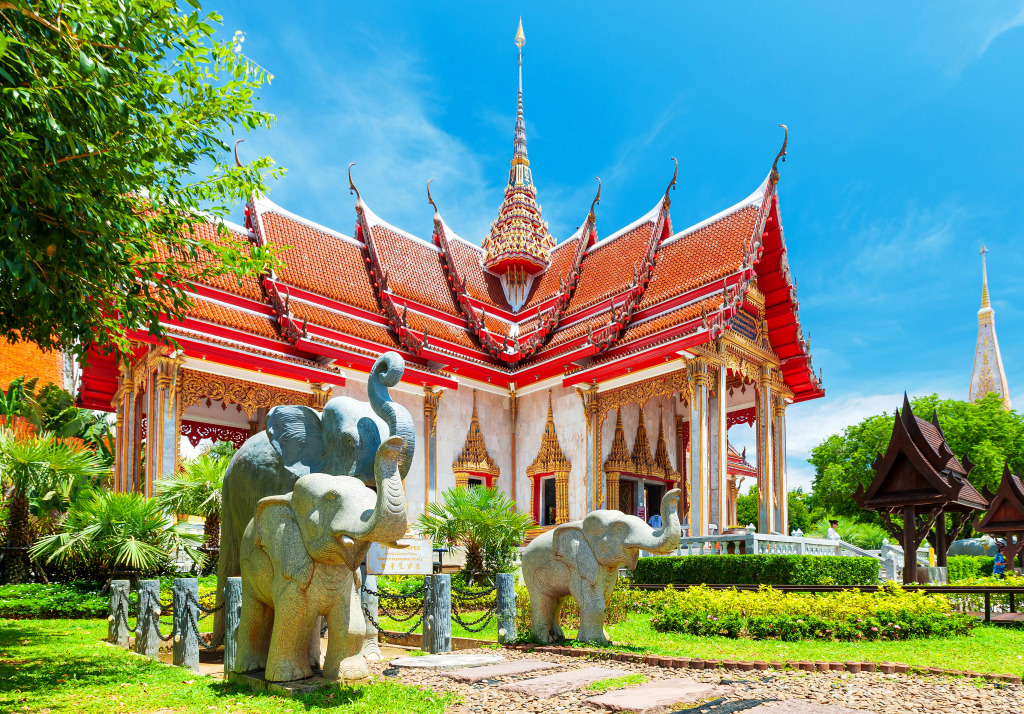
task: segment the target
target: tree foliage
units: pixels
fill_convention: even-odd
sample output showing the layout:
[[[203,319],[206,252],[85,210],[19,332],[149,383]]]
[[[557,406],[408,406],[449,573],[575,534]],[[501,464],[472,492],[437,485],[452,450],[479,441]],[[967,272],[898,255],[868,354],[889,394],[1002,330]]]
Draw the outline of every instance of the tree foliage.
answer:
[[[227,273],[240,275],[263,270],[273,261],[266,249],[235,238],[215,219],[254,192],[263,192],[272,161],[263,157],[242,168],[230,163],[222,136],[269,126],[274,117],[253,107],[257,89],[271,77],[240,52],[242,38],[218,39],[219,15],[202,12],[196,0],[184,11],[175,0],[41,0],[0,2],[0,193],[4,200],[0,245],[0,334],[13,342],[21,339],[83,355],[99,335],[123,349],[127,346],[126,330],[139,327],[159,336],[161,316],[180,318],[188,304],[188,281]]]
[[[1024,467],[1024,417],[1016,412],[1004,410],[998,395],[990,394],[973,404],[959,400],[941,399],[935,394],[911,399],[911,405],[916,416],[927,419],[935,412],[951,450],[962,461],[967,454],[975,465],[968,478],[979,491],[985,486],[994,491],[1000,483],[1004,462],[1014,470]],[[877,521],[877,514],[860,510],[853,498],[858,483],[869,484],[875,475],[872,465],[877,457],[885,452],[891,435],[895,417],[894,413],[869,417],[837,434],[831,435],[813,449],[809,460],[815,469],[811,507],[815,514],[852,517],[861,520]]]
[[[486,571],[490,573],[509,572],[514,568],[514,550],[525,538],[526,531],[533,523],[531,517],[517,510],[509,497],[498,489],[481,486],[453,487],[444,492],[441,502],[431,503],[417,521],[417,526],[422,533],[432,538],[435,542],[465,547],[466,551],[465,569],[471,572]]]

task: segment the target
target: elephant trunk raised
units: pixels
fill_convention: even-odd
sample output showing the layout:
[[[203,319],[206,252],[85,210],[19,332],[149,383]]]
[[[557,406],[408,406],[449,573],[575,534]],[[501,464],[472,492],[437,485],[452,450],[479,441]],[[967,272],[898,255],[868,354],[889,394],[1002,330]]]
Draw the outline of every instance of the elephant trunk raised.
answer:
[[[412,418],[408,410],[391,399],[388,388],[396,385],[402,377],[405,368],[404,359],[396,352],[388,352],[380,357],[375,363],[369,376],[367,389],[369,401],[372,409],[387,424],[391,437],[397,436],[402,439],[402,444],[398,467],[402,480],[406,477],[410,469],[415,449],[415,432]]]
[[[376,502],[373,510],[364,514],[359,525],[354,528],[348,523],[341,521],[332,524],[331,529],[335,538],[342,538],[346,536],[358,541],[377,542],[394,545],[397,540],[405,535],[407,528],[407,509],[400,468],[400,459],[403,453],[404,440],[398,436],[390,436],[378,449],[374,466],[374,473],[376,485]]]
[[[670,492],[662,499],[661,508],[662,527],[646,533],[638,534],[625,543],[626,547],[636,548],[653,553],[668,553],[675,549],[680,542],[681,530],[678,514],[678,504],[681,491],[677,489]]]

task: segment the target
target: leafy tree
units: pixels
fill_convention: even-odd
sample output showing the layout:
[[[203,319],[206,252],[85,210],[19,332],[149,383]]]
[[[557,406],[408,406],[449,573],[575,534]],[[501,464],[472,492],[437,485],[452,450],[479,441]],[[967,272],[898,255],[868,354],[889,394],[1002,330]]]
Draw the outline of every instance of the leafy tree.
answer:
[[[25,583],[30,579],[30,565],[27,550],[30,545],[30,496],[43,495],[59,489],[70,489],[75,480],[98,478],[107,472],[102,462],[78,441],[55,438],[51,432],[27,433],[8,428],[0,429],[0,476],[11,491],[6,539],[7,549],[3,564],[3,580],[12,583]]]
[[[218,40],[219,15],[202,12],[196,0],[184,12],[175,0],[15,0],[0,3],[0,193],[5,201],[0,232],[0,334],[12,342],[22,339],[84,355],[99,334],[123,350],[127,347],[126,329],[142,328],[159,337],[161,316],[182,317],[187,306],[189,280],[228,274],[241,275],[265,270],[272,261],[267,249],[234,239],[217,219],[254,192],[264,192],[272,161],[264,157],[240,168],[229,162],[222,136],[269,126],[274,117],[253,107],[256,92],[271,76],[241,53],[242,36]]]
[[[935,412],[952,451],[962,461],[967,454],[975,465],[968,479],[980,491],[986,484],[992,491],[997,488],[1005,462],[1014,470],[1024,467],[1024,417],[1014,411],[1005,411],[997,395],[990,394],[973,404],[959,400],[940,399],[937,395],[915,398],[910,401],[916,416],[927,419]],[[815,469],[813,492],[809,500],[814,517],[842,516],[878,523],[877,513],[860,511],[853,498],[858,483],[869,484],[875,475],[872,465],[877,457],[885,452],[892,432],[895,413],[867,417],[858,424],[846,428],[842,434],[831,435],[813,449],[809,460]]]
[[[436,542],[465,547],[466,554],[465,569],[471,573],[484,572],[490,573],[509,572],[514,563],[514,550],[525,538],[526,530],[533,524],[532,517],[517,510],[511,499],[498,489],[481,486],[449,488],[443,495],[443,501],[431,503],[417,521],[418,529]]]
[[[109,573],[122,566],[139,571],[150,571],[165,568],[179,548],[197,563],[202,564],[205,557],[199,549],[200,537],[188,531],[184,524],[174,524],[156,499],[148,499],[137,493],[121,493],[98,491],[72,505],[58,533],[43,538],[31,549],[31,556],[62,564],[75,561],[94,571]]]
[[[736,518],[739,526],[746,526],[752,524],[756,527],[758,524],[758,499],[756,483],[752,483],[745,494],[738,494],[736,501]]]
[[[865,522],[839,515],[837,531],[843,541],[864,549],[876,550],[881,548],[882,540],[890,537],[884,528],[874,523]],[[828,518],[821,518],[809,526],[809,532],[805,532],[805,537],[818,538],[826,538],[830,524]]]
[[[204,518],[204,548],[211,554],[219,550],[223,479],[234,448],[228,442],[229,452],[222,447],[216,451],[212,449],[185,464],[174,477],[160,479],[156,482],[157,500],[168,513],[198,516]],[[216,558],[211,557],[206,567],[210,569]]]
[[[810,512],[807,503],[809,496],[803,492],[802,486],[789,491],[787,495],[788,519],[788,523],[790,531],[799,530],[806,533],[810,523]]]

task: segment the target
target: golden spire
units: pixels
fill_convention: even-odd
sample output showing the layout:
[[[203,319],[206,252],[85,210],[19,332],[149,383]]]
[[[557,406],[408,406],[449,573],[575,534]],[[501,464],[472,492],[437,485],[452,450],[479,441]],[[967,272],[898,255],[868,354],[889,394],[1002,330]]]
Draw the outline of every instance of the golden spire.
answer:
[[[473,406],[470,426],[463,449],[452,465],[453,472],[457,474],[466,474],[477,475],[483,473],[492,476],[500,476],[500,470],[488,452],[486,448],[478,417],[476,389],[473,393]]]
[[[522,23],[522,19],[520,18],[518,27],[517,32],[515,38],[515,43],[517,47],[521,50],[525,43],[525,37]]]
[[[985,255],[988,251],[984,244],[983,244],[980,251],[982,258],[983,278],[982,301],[981,305],[982,309],[991,307],[987,283],[987,275]]]

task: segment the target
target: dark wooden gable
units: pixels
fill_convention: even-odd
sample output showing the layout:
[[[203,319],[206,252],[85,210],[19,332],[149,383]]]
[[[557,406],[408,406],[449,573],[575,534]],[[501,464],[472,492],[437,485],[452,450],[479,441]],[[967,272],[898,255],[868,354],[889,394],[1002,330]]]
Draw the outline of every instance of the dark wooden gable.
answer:
[[[1024,481],[1019,474],[1013,474],[1005,464],[1001,484],[994,495],[985,487],[984,496],[989,503],[988,511],[983,517],[975,521],[974,528],[979,532],[992,534],[1016,532],[1024,532]]]

